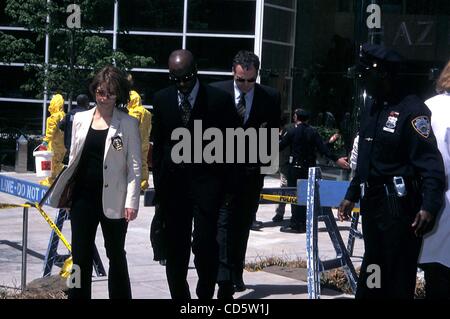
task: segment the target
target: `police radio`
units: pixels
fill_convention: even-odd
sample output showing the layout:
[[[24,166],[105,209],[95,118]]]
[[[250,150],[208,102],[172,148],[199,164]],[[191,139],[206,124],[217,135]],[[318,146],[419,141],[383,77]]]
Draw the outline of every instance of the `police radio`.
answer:
[[[405,182],[403,177],[399,176],[394,176],[393,179],[393,183],[398,197],[403,197],[407,195],[406,187]]]

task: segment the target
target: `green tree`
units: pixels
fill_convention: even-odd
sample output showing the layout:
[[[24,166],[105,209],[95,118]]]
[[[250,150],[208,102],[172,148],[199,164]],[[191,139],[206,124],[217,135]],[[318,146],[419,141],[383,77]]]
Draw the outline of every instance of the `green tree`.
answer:
[[[38,98],[42,97],[45,83],[49,92],[62,92],[71,96],[80,92],[85,92],[89,81],[98,69],[108,64],[114,64],[123,69],[127,70],[133,67],[148,67],[155,63],[152,58],[112,49],[112,36],[100,34],[96,31],[102,30],[99,26],[107,13],[106,8],[112,8],[114,0],[50,0],[6,0],[5,13],[11,17],[15,25],[24,27],[32,31],[33,39],[17,38],[11,35],[0,32],[0,61],[9,63],[16,62],[25,62],[25,70],[29,72],[30,78],[28,82],[21,86],[21,90],[36,92]],[[72,12],[66,12],[69,5],[74,4],[80,6],[81,28],[68,28],[67,21]],[[51,51],[48,65],[44,63],[44,52],[36,49],[36,45],[44,43],[46,34],[50,35]],[[47,14],[50,18],[50,22],[47,22]]]

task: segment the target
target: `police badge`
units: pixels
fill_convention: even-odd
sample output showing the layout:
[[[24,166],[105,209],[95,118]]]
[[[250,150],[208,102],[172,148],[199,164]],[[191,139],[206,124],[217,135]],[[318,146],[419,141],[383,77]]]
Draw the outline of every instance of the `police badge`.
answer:
[[[113,146],[115,150],[120,151],[123,149],[123,144],[122,140],[120,136],[114,136],[116,137],[112,137],[111,140],[112,146]]]
[[[418,116],[411,121],[413,127],[422,137],[427,138],[428,138],[431,131],[430,119],[426,116]]]
[[[389,116],[385,125],[383,128],[383,130],[391,133],[394,133],[396,127],[399,114],[398,112],[394,112],[392,111]]]

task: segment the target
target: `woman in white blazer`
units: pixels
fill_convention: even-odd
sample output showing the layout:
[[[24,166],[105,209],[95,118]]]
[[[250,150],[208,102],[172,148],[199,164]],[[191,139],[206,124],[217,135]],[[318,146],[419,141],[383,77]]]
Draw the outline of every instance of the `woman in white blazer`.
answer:
[[[126,253],[124,248],[128,222],[136,218],[139,206],[141,157],[140,148],[140,137],[138,129],[138,121],[119,109],[126,106],[129,98],[130,86],[125,73],[111,65],[102,69],[95,77],[90,86],[91,95],[95,96],[97,105],[93,109],[77,113],[74,118],[72,133],[72,140],[68,168],[61,174],[50,197],[50,205],[59,208],[70,208],[72,239],[72,255],[74,264],[79,266],[80,274],[73,273],[73,277],[79,275],[81,286],[70,289],[69,294],[70,299],[91,299],[91,282],[94,245],[97,226],[101,224],[107,255],[110,261],[108,279],[109,295],[111,299],[122,298],[131,299],[131,290],[126,257]]]
[[[425,235],[419,261],[421,267],[424,271],[426,284],[426,299],[450,299],[450,191],[448,187],[450,184],[450,61],[449,61],[438,79],[436,90],[439,94],[425,102],[432,112],[431,123],[444,163],[447,182],[447,189],[445,193],[445,204],[438,216],[433,230]]]

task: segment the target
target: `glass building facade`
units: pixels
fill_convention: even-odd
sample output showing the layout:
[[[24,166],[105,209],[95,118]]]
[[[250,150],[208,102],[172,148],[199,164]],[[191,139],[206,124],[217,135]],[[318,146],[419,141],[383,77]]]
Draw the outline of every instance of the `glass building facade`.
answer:
[[[357,59],[360,44],[369,41],[381,43],[394,48],[415,65],[404,78],[424,99],[433,94],[433,69],[441,69],[450,56],[450,1],[443,0],[248,0],[112,0],[103,9],[94,27],[102,27],[101,36],[107,38],[113,47],[129,53],[152,57],[155,61],[151,68],[135,68],[131,69],[137,91],[143,95],[144,105],[151,106],[153,93],[168,85],[167,57],[174,49],[185,48],[191,50],[197,58],[200,78],[206,82],[228,79],[231,75],[232,58],[239,49],[251,50],[260,56],[262,63],[259,82],[277,88],[282,94],[282,113],[288,119],[293,108],[302,107],[312,111],[314,124],[331,126],[342,129],[346,113],[352,114],[355,123],[364,91],[356,80],[348,76],[348,69]],[[12,126],[37,133],[41,132],[43,125],[43,100],[36,98],[39,92],[25,92],[19,89],[29,76],[20,60],[10,65],[0,61],[0,127]],[[12,27],[12,20],[4,14],[5,1],[0,3],[0,31],[20,37],[31,38],[30,32],[19,26]],[[35,51],[45,57],[45,40],[35,43]],[[380,16],[370,9],[380,7]],[[51,44],[49,54],[55,49]]]
[[[367,42],[383,44],[398,51],[407,61],[407,66],[400,75],[403,82],[409,87],[409,91],[417,93],[424,100],[435,94],[434,87],[436,76],[450,58],[450,1],[444,0],[321,0],[319,1],[298,1],[296,25],[295,57],[293,75],[293,107],[305,107],[313,112],[315,125],[333,126],[340,129],[342,133],[349,135],[346,139],[350,142],[358,126],[357,120],[360,109],[364,106],[364,90],[359,81],[348,75],[348,68],[357,61],[361,44]],[[350,127],[346,118],[345,114],[352,115]],[[326,118],[326,114],[334,115]]]
[[[143,96],[144,104],[151,107],[152,95],[158,90],[169,85],[167,63],[168,56],[172,50],[182,48],[191,50],[196,55],[201,80],[208,82],[226,79],[231,76],[232,60],[237,51],[244,49],[254,51],[262,60],[260,82],[276,87],[283,92],[283,107],[287,108],[291,103],[292,93],[292,77],[290,71],[293,67],[296,8],[296,1],[230,0],[138,0],[116,1],[112,0],[109,7],[103,8],[99,24],[92,27],[102,27],[101,35],[109,39],[114,48],[129,53],[152,57],[155,61],[151,68],[131,68],[136,90]],[[24,63],[5,64],[0,61],[0,107],[1,111],[0,126],[11,125],[21,127],[26,130],[37,131],[43,127],[43,100],[35,99],[39,92],[23,92],[19,88],[27,80],[27,74],[24,70]],[[11,21],[4,13],[4,2],[0,6],[0,31],[13,34],[17,37],[29,37],[31,32],[19,27],[11,27]],[[44,57],[45,42],[37,44],[36,49]],[[57,41],[50,39],[50,56],[52,53],[52,44]],[[17,114],[27,114],[25,118]],[[265,17],[269,24],[263,23]],[[284,27],[273,27],[278,24]]]

